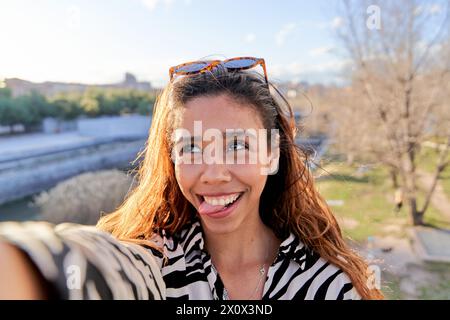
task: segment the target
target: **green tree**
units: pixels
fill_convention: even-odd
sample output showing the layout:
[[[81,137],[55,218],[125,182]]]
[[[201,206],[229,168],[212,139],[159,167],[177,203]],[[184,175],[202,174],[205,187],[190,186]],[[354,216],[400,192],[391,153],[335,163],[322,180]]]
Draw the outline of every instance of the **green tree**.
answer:
[[[10,132],[14,132],[13,127],[14,125],[23,123],[27,116],[23,108],[17,108],[14,103],[13,99],[6,97],[0,97],[0,125],[5,126],[10,126]]]
[[[27,131],[31,127],[37,125],[42,122],[43,118],[48,117],[55,117],[57,113],[55,107],[49,103],[45,97],[37,92],[33,91],[31,93],[26,95],[20,96],[14,99],[13,103],[15,107],[21,115],[21,123],[25,126]]]
[[[141,100],[139,103],[137,110],[137,114],[138,113],[141,115],[148,115],[152,113],[153,107],[153,103],[147,100]]]
[[[0,97],[11,98],[12,94],[11,89],[6,87],[4,88],[0,88]]]
[[[60,96],[54,99],[51,102],[55,110],[55,117],[66,120],[72,120],[78,117],[83,114],[83,110],[79,103],[75,100]]]
[[[94,117],[100,115],[100,105],[98,100],[97,99],[98,94],[97,94],[96,90],[87,90],[83,95],[80,101],[80,105],[81,107],[88,116]]]

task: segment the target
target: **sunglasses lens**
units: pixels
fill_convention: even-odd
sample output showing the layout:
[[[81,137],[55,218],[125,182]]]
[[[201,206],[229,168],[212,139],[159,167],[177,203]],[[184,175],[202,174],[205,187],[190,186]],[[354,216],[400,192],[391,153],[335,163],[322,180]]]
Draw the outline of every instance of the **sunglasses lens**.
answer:
[[[254,65],[256,61],[255,59],[239,59],[235,60],[228,61],[225,63],[225,67],[230,68],[237,68],[235,69],[242,68],[246,68],[250,67]]]
[[[179,66],[175,71],[176,73],[180,72],[182,73],[186,73],[197,72],[204,68],[209,64],[205,62],[194,62],[196,63],[188,64],[183,66]]]

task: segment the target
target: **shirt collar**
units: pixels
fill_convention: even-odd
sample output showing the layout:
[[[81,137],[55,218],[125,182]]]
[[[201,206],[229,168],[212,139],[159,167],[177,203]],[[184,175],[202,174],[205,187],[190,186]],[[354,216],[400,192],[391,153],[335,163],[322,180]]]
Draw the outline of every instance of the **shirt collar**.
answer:
[[[306,259],[308,255],[312,253],[304,244],[300,239],[291,232],[287,238],[282,241],[278,250],[278,257],[282,256],[282,257],[290,259],[298,263],[303,263]],[[191,237],[197,241],[195,241],[194,246],[199,250],[205,253],[209,254],[205,248],[205,244],[203,230],[200,221],[197,219],[187,227],[181,232],[182,238],[184,238],[183,234],[186,232],[192,235],[200,234],[200,237],[197,236]]]
[[[311,253],[301,240],[291,232],[289,236],[282,242],[279,248],[279,255],[282,255],[298,263],[302,263],[307,257],[307,255]]]

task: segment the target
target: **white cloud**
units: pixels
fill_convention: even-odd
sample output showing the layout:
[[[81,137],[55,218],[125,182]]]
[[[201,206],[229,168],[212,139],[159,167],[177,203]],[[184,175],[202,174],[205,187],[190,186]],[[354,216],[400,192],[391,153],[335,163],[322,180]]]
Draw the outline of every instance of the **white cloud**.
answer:
[[[142,0],[142,2],[144,5],[148,10],[153,11],[156,7],[157,3],[158,5],[159,0]]]
[[[327,82],[339,78],[339,73],[348,65],[349,61],[334,59],[314,64],[306,63],[299,61],[294,61],[290,63],[279,64],[271,65],[269,71],[269,78],[280,79],[293,79],[296,81],[304,80],[309,81],[322,81]]]
[[[248,43],[251,43],[255,41],[256,37],[257,36],[253,33],[249,33],[245,35],[244,41]]]
[[[342,17],[335,17],[331,22],[331,28],[333,29],[337,29],[341,28],[344,24],[344,21]]]
[[[66,9],[67,23],[67,25],[69,29],[74,30],[78,30],[80,29],[81,21],[81,11],[79,7],[77,6],[73,6],[73,5]]]
[[[284,25],[278,33],[276,34],[275,39],[276,43],[278,46],[282,46],[289,35],[295,29],[296,25],[295,23],[291,23]]]
[[[414,10],[413,14],[417,16],[421,14],[422,14],[423,10],[423,6],[421,5],[419,5],[415,7]]]
[[[163,3],[167,7],[171,6],[173,4],[174,0],[141,0],[141,1],[146,8],[150,11],[153,11],[157,7],[159,3]],[[191,1],[185,0],[185,4],[190,4]]]
[[[321,47],[315,48],[309,51],[309,55],[313,57],[315,57],[323,55],[328,53],[332,51],[333,49],[333,47],[329,46],[323,46],[325,47]]]
[[[331,60],[326,62],[310,65],[309,65],[303,70],[306,72],[330,72],[330,73],[339,71],[348,64],[348,62],[343,60]]]
[[[431,6],[429,10],[430,14],[438,14],[442,12],[442,9],[440,5],[439,4],[435,4]]]
[[[320,30],[324,30],[329,28],[330,24],[328,21],[324,21],[326,22],[317,22],[312,26]]]

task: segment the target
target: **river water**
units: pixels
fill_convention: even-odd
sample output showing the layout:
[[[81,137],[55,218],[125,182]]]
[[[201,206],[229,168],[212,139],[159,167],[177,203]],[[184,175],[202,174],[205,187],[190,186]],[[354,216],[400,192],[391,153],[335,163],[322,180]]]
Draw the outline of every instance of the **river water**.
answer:
[[[39,207],[33,206],[33,196],[29,196],[27,197],[0,205],[0,221],[18,221],[35,220],[39,220],[40,215],[39,214]]]

